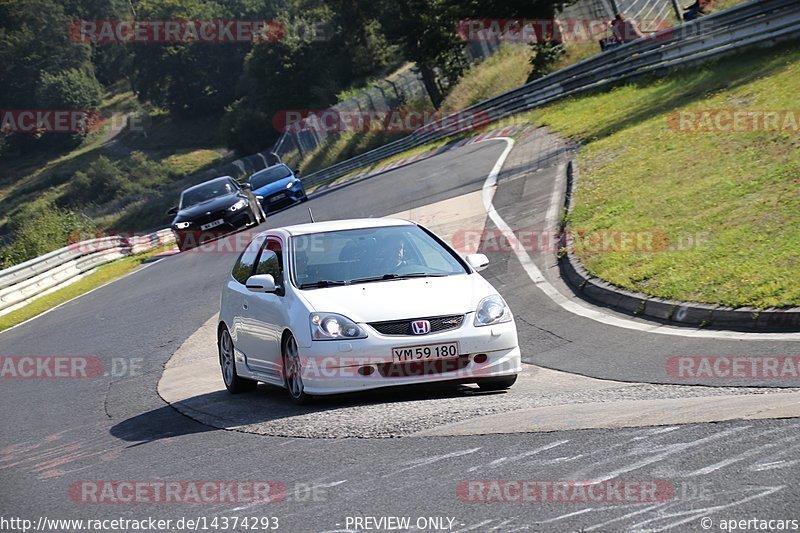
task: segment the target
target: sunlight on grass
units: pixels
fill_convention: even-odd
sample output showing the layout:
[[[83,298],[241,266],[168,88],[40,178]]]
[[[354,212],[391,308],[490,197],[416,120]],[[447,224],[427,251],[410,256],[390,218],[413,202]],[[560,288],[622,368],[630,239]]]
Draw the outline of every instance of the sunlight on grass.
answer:
[[[763,308],[800,306],[800,287],[796,282],[800,264],[800,141],[799,132],[693,133],[678,130],[668,119],[678,110],[795,110],[800,86],[800,51],[788,47],[762,52],[756,52],[664,78],[626,85],[603,93],[574,97],[503,122],[543,124],[564,136],[588,143],[579,154],[581,173],[575,209],[570,218],[573,231],[642,231],[664,233],[673,244],[701,236],[701,244],[676,251],[648,252],[634,250],[607,252],[577,251],[588,271],[621,287],[671,299]]]
[[[524,45],[502,45],[494,55],[469,70],[448,95],[441,108],[449,110],[460,110],[524,84],[532,68],[530,63],[531,53],[531,47]]]
[[[222,155],[216,151],[207,149],[200,149],[182,153],[176,153],[160,161],[175,172],[186,175],[196,172],[222,159]]]

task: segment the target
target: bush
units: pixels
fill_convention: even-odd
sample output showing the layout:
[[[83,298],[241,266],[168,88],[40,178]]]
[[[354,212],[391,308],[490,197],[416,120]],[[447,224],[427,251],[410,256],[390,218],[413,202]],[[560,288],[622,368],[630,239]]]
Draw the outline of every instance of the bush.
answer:
[[[95,78],[78,69],[69,69],[56,74],[42,73],[40,84],[37,89],[37,102],[43,109],[95,111],[102,102],[102,88]],[[50,142],[63,143],[66,138],[73,144],[77,144],[96,127],[96,117],[88,116],[89,120],[84,130],[65,137],[64,133],[56,133],[45,136]]]
[[[11,244],[0,249],[0,267],[5,268],[28,260],[65,246],[70,242],[70,236],[76,234],[87,234],[95,231],[96,227],[90,219],[80,214],[67,210],[58,208],[50,202],[35,202],[22,207],[15,215],[13,226],[13,234],[14,238]]]
[[[74,174],[70,189],[70,197],[77,202],[86,202],[103,203],[113,199],[130,187],[129,181],[118,164],[106,157],[101,156],[90,164],[86,171],[79,171]]]

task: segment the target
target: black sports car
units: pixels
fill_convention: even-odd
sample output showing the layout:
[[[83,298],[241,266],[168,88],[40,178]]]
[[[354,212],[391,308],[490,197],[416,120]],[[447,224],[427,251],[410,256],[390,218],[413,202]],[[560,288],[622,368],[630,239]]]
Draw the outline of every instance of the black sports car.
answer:
[[[179,249],[183,251],[248,226],[260,224],[266,217],[259,203],[251,191],[248,184],[240,186],[231,176],[223,176],[194,186],[183,191],[181,195],[179,206],[169,210],[167,215],[176,215],[171,225],[175,234]]]

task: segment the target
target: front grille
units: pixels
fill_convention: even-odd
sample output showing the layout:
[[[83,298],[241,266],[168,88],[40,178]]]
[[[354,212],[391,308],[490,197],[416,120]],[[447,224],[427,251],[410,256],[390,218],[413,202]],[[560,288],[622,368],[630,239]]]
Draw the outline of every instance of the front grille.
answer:
[[[462,370],[468,366],[470,362],[470,356],[463,355],[456,358],[419,361],[396,363],[381,363],[376,365],[381,376],[385,378],[390,378],[415,377],[440,374]]]
[[[271,204],[273,202],[282,201],[288,198],[290,194],[282,192],[270,196],[269,195],[268,200]]]
[[[212,212],[209,215],[203,214],[199,216],[192,219],[192,222],[199,226],[212,222],[225,217],[227,209]]]
[[[370,323],[368,324],[383,335],[396,336],[409,336],[413,335],[411,324],[417,320],[429,320],[431,328],[430,334],[459,328],[462,324],[464,319],[464,315],[451,315],[449,316],[431,317],[427,318],[411,319]]]

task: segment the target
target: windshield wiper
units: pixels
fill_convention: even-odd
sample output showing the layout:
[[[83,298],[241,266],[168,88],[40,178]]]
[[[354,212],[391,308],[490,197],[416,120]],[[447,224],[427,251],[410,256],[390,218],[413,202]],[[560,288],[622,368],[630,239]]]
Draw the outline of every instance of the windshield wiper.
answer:
[[[332,286],[337,286],[346,285],[350,282],[338,280],[320,280],[312,283],[308,283],[300,285],[299,289],[310,288],[322,288]]]
[[[446,274],[442,274],[419,272],[414,273],[402,274],[393,273],[389,273],[379,276],[369,277],[351,280],[351,283],[367,283],[371,282],[392,280],[412,278],[433,277],[440,277],[448,275]]]

